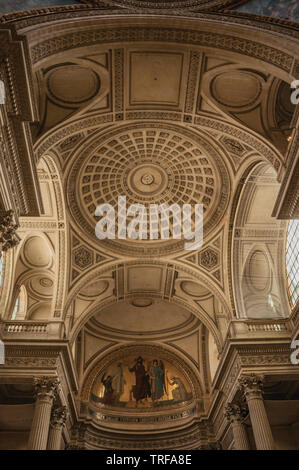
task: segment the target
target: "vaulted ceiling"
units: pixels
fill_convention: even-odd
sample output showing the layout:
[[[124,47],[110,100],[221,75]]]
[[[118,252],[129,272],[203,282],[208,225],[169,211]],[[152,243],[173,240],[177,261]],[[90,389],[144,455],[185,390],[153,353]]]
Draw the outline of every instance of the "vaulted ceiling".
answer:
[[[86,378],[98,357],[103,357],[115,347],[155,342],[183,357],[191,370],[198,370],[200,386],[208,394],[231,318],[286,317],[290,312],[284,281],[284,244],[286,224],[271,217],[278,191],[286,172],[286,153],[292,134],[294,106],[287,97],[298,66],[289,44],[283,41],[280,25],[275,34],[261,33],[253,21],[248,27],[233,21],[229,24],[212,12],[195,23],[189,17],[147,16],[107,9],[114,2],[105,2],[106,14],[102,10],[92,18],[89,9],[75,10],[71,20],[63,10],[58,16],[50,11],[46,19],[33,19],[39,24],[38,28],[20,17],[18,32],[26,37],[30,57],[31,101],[37,117],[30,125],[43,207],[40,217],[20,217],[19,234],[23,240],[14,254],[8,253],[10,279],[4,287],[25,285],[27,292],[28,319],[64,322],[64,333],[76,350],[79,341],[81,350],[77,357],[79,373]],[[118,196],[126,196],[128,205],[133,203],[202,204],[204,208],[204,244],[195,251],[184,250],[184,240],[99,240],[95,234],[95,208],[102,202],[116,206]],[[17,287],[2,306],[10,313]],[[152,7],[153,2],[127,1],[130,6]],[[201,7],[208,2],[188,1],[190,7]],[[176,230],[172,222],[171,235]]]

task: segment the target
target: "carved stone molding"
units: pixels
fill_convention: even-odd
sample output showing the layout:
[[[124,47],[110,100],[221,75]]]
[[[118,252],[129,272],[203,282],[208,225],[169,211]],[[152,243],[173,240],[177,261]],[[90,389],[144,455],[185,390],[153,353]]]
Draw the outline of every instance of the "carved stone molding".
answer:
[[[4,83],[5,93],[5,101],[4,106],[0,106],[0,118],[1,122],[0,133],[0,157],[3,161],[0,179],[1,187],[1,199],[5,201],[5,207],[10,207],[19,215],[39,215],[42,205],[39,190],[32,146],[32,138],[29,123],[38,119],[37,110],[33,97],[33,85],[31,71],[31,65],[29,61],[29,52],[26,46],[24,37],[18,37],[15,31],[2,28],[0,32],[1,51],[0,78]]]
[[[248,382],[248,388],[250,383],[250,379],[258,381],[261,380],[261,376],[266,374],[266,371],[270,373],[272,366],[276,371],[278,367],[282,372],[287,370],[292,371],[294,367],[290,361],[290,340],[286,340],[283,344],[279,342],[275,344],[254,344],[254,338],[251,344],[242,344],[242,341],[238,344],[227,343],[222,356],[222,363],[227,365],[221,367],[219,376],[216,380],[214,387],[221,390],[226,398],[232,401],[240,388],[245,392],[245,386]],[[259,374],[257,380],[254,372],[251,376],[251,371],[255,371]],[[238,378],[242,378],[243,372],[244,382],[239,382]]]
[[[298,151],[299,139],[299,133],[297,129],[286,157],[288,164],[275,205],[272,216],[282,219],[290,219],[299,218],[299,155]]]
[[[117,26],[117,28],[94,30],[90,30],[79,32],[67,33],[55,39],[51,38],[32,46],[31,51],[32,62],[35,64],[49,56],[66,50],[74,47],[74,43],[78,47],[84,44],[84,46],[117,42],[138,41],[146,42],[151,41],[156,41],[189,44],[205,47],[210,47],[244,54],[271,64],[287,72],[291,72],[293,56],[273,47],[268,46],[258,42],[223,34],[193,30],[178,30],[171,28],[140,27],[136,26],[135,29]]]
[[[141,12],[159,12],[164,11],[168,12],[174,9],[176,11],[181,10],[186,13],[188,10],[195,11],[214,9],[217,9],[231,6],[240,2],[240,0],[165,0],[94,0],[95,5],[103,6],[104,5],[113,6],[131,9],[136,9]],[[88,4],[88,0],[80,0],[84,3]]]
[[[170,414],[165,414],[158,416],[144,416],[142,417],[138,416],[138,423],[146,424],[148,425],[156,423],[157,424],[165,424],[167,421],[172,423],[176,420],[180,420],[196,416],[196,408],[190,408],[184,410],[180,412],[175,412],[175,410]],[[99,413],[89,409],[88,412],[92,417],[94,422],[99,424],[104,423],[127,423],[128,427],[131,423],[132,424],[136,423],[136,417],[126,416],[110,415],[103,412]]]
[[[87,425],[84,434],[84,440],[88,448],[111,449],[118,449],[127,450],[136,449],[140,450],[153,449],[198,449],[200,444],[200,434],[198,424],[196,423],[184,429],[176,429],[175,431],[167,430],[169,431],[157,435],[145,436],[131,435],[115,436],[115,434],[102,430],[95,429],[92,425]],[[80,448],[83,444],[82,439],[78,438],[73,440],[73,444]],[[207,439],[207,449],[209,444]]]

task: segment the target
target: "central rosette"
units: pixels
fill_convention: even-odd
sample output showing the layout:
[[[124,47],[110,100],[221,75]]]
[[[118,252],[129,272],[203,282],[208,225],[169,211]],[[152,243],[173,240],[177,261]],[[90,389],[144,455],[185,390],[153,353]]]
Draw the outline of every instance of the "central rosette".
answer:
[[[141,164],[138,164],[134,167],[126,171],[124,178],[126,182],[128,187],[128,191],[130,195],[147,196],[152,197],[162,193],[166,190],[169,185],[169,182],[171,178],[171,173],[165,168],[157,164],[149,163],[145,163]]]
[[[144,174],[141,178],[141,183],[145,185],[152,185],[150,184],[154,183],[154,176],[151,174],[148,173]]]

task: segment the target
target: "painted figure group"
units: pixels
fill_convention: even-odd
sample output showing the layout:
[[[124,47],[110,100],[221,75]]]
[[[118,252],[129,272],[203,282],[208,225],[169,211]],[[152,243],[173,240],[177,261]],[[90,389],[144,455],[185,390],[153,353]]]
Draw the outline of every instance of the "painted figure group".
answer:
[[[136,362],[132,368],[129,368],[129,371],[135,373],[136,383],[132,388],[131,393],[136,400],[136,404],[144,399],[152,397],[151,398],[154,403],[161,398],[166,390],[165,381],[165,375],[163,362],[158,363],[155,359],[152,364],[146,372],[143,362],[143,358],[139,356],[136,361]]]
[[[185,387],[180,378],[172,376],[170,380],[165,373],[163,361],[155,359],[149,363],[146,370],[143,358],[139,356],[132,367],[129,367],[129,371],[135,374],[135,382],[130,391],[130,401],[135,400],[137,405],[145,400],[150,399],[154,404],[166,394],[168,398],[168,385],[175,386],[172,390],[172,399],[175,401],[185,401],[188,395]],[[101,403],[110,405],[119,403],[122,393],[123,395],[126,382],[123,373],[123,367],[122,363],[118,363],[114,368],[109,375],[102,374],[101,382],[104,387],[104,393],[102,398],[100,399]]]
[[[135,373],[136,383],[132,388],[131,393],[136,401],[136,406],[144,399],[151,398],[152,402],[155,403],[165,394],[168,396],[167,384],[176,386],[172,391],[172,396],[174,401],[185,401],[187,398],[187,393],[184,385],[180,378],[172,376],[170,381],[165,373],[163,361],[154,359],[146,372],[143,359],[140,355],[136,361],[133,367],[129,368],[129,371]]]

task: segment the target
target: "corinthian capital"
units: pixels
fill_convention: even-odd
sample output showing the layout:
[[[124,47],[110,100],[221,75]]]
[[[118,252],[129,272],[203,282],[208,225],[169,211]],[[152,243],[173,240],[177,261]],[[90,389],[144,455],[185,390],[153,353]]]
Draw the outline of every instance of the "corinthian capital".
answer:
[[[228,421],[231,422],[239,422],[245,417],[246,413],[246,407],[243,405],[235,403],[227,403],[226,408],[225,406],[224,414]]]
[[[53,408],[51,415],[51,425],[54,427],[63,427],[65,424],[67,417],[67,410],[66,406],[57,406]]]
[[[58,379],[42,376],[44,377],[39,377],[34,379],[35,391],[36,395],[39,400],[48,400],[52,401],[55,397],[58,391],[58,388],[60,383]]]
[[[20,239],[16,233],[19,226],[14,222],[14,214],[12,210],[8,210],[4,214],[0,214],[0,251],[7,251],[8,249],[13,247],[19,243]]]
[[[239,380],[239,383],[240,389],[244,392],[246,397],[261,397],[262,392],[263,378],[262,376],[259,376],[255,374],[248,374],[250,375],[246,375],[242,376]]]

